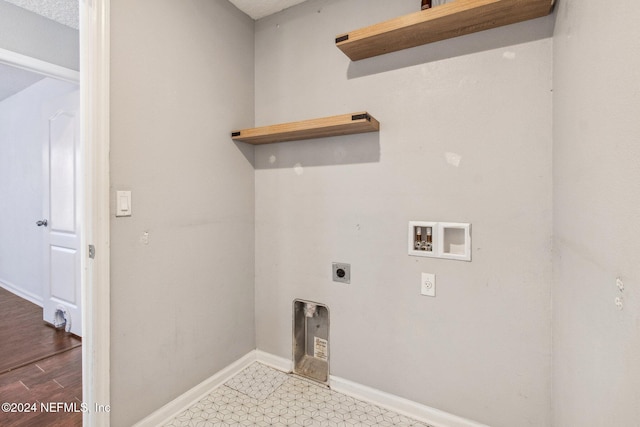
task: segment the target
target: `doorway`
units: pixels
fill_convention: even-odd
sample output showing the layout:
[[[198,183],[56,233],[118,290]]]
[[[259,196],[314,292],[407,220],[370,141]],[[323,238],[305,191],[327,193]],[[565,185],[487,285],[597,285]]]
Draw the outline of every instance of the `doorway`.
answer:
[[[1,57],[0,110],[0,189],[5,206],[0,213],[0,277],[1,295],[5,351],[0,362],[0,377],[5,394],[15,401],[31,397],[39,401],[56,401],[62,398],[81,404],[82,354],[79,337],[82,333],[82,313],[80,289],[81,270],[78,232],[81,228],[83,210],[80,184],[82,180],[79,129],[79,73],[5,51]],[[44,322],[56,324],[53,309],[63,305],[69,321],[61,326],[74,335],[45,326]],[[82,414],[76,414],[69,425],[82,425]],[[51,224],[51,213],[58,217],[58,225]],[[60,243],[67,240],[75,240],[74,245]],[[0,414],[14,417],[21,414]],[[20,66],[7,65],[16,61]]]
[[[83,403],[90,409],[83,413],[84,425],[96,427],[110,426],[110,346],[109,219],[109,91],[109,78],[110,0],[79,0],[80,20],[81,117],[81,134],[85,149],[83,154],[85,170],[83,180],[85,192],[84,208],[84,226],[81,246],[85,249],[81,255],[82,271],[83,327],[85,331],[82,348]],[[0,48],[0,62],[29,70],[39,69],[39,63]],[[66,70],[54,67],[47,72],[50,77],[67,78]]]
[[[42,152],[46,148],[49,129],[49,121],[44,108],[55,100],[72,92],[77,92],[79,73],[0,49],[0,179],[0,189],[4,207],[0,213],[0,234],[3,238],[0,244],[0,283],[10,291],[38,305],[43,305],[44,262],[44,239],[46,235],[35,223],[46,215],[43,202],[48,184],[45,174],[45,166],[48,162]],[[26,64],[21,68],[10,63]],[[48,77],[46,72],[61,77]]]

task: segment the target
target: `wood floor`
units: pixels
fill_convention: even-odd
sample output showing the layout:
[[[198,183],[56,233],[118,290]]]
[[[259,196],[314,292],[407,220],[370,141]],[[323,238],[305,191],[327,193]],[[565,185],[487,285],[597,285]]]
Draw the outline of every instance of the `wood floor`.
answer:
[[[0,374],[8,371],[80,345],[81,341],[72,335],[60,330],[45,326],[42,315],[42,308],[35,304],[21,298],[0,287],[0,344]]]
[[[15,296],[0,287],[0,402],[3,406],[0,412],[0,427],[27,427],[54,426],[65,427],[82,426],[82,366],[80,340],[73,336],[45,325],[42,319],[42,309],[36,305]]]

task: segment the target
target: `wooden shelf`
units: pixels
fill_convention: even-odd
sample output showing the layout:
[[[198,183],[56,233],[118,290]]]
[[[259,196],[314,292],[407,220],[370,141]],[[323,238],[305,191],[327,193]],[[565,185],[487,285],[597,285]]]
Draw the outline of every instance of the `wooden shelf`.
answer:
[[[254,144],[262,144],[309,139],[354,134],[379,131],[379,122],[366,112],[359,112],[357,113],[347,114],[323,118],[273,125],[262,127],[246,129],[232,132],[231,136],[233,140]]]
[[[356,30],[336,37],[336,45],[350,58],[355,61],[446,39],[544,16],[552,12],[554,0],[455,0],[455,1]]]

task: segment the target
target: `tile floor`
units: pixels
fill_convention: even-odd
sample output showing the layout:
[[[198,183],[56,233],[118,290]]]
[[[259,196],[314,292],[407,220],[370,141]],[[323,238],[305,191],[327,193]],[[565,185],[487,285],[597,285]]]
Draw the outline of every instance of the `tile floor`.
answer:
[[[319,384],[295,376],[289,375],[259,363],[254,363],[216,389],[207,396],[169,422],[165,427],[281,426],[318,426],[329,427],[374,426],[396,426],[405,427],[414,426],[431,427],[407,417],[331,390]]]

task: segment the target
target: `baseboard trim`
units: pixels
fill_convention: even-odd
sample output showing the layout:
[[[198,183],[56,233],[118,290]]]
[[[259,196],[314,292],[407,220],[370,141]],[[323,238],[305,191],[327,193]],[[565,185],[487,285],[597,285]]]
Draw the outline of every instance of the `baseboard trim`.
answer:
[[[261,363],[268,366],[273,367],[273,368],[287,373],[292,372],[293,364],[291,360],[289,359],[274,355],[260,350],[256,350],[256,360]]]
[[[489,426],[467,419],[394,395],[335,376],[330,376],[331,382],[331,388],[336,391],[352,397],[372,403],[376,405],[424,422],[434,427],[489,427]]]
[[[485,425],[403,398],[339,377],[330,375],[330,388],[336,391],[410,417],[426,423],[434,427],[490,427]],[[260,350],[256,350],[257,361],[264,364],[285,372],[292,372],[292,361]]]
[[[41,296],[38,296],[30,292],[26,291],[15,285],[7,281],[0,279],[0,287],[1,287],[10,292],[37,305],[41,307],[43,306],[43,301]]]
[[[171,421],[173,418],[199,401],[209,394],[213,390],[223,384],[235,375],[256,361],[256,351],[253,350],[238,360],[219,371],[209,378],[194,387],[138,422],[133,427],[155,427],[163,425]]]
[[[170,422],[173,418],[199,401],[255,361],[287,373],[292,371],[292,360],[258,350],[253,350],[241,358],[159,409],[137,423],[132,427],[156,427]],[[330,376],[330,385],[333,390],[376,405],[423,422],[434,427],[489,427],[489,426],[470,420],[388,393],[336,376]]]

